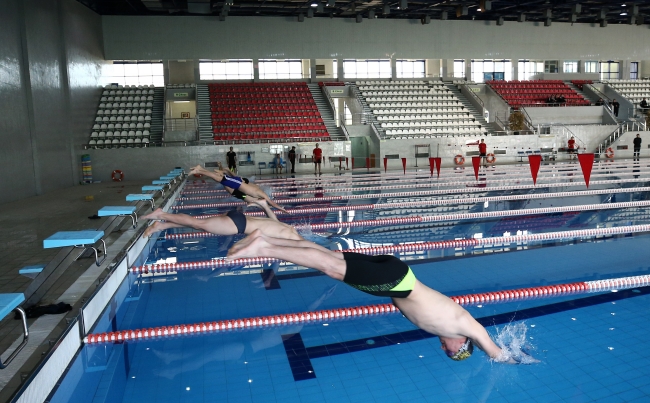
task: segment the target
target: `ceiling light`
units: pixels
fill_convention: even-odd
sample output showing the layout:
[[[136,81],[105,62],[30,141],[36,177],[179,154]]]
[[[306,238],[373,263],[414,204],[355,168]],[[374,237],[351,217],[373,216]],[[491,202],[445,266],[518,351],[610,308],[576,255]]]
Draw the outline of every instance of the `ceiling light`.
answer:
[[[481,8],[478,8],[477,10],[478,12],[482,11]]]
[[[319,6],[318,5],[317,3],[313,3],[312,2],[311,7],[315,8]]]
[[[627,14],[627,12],[623,12],[619,14],[622,16],[626,16]]]

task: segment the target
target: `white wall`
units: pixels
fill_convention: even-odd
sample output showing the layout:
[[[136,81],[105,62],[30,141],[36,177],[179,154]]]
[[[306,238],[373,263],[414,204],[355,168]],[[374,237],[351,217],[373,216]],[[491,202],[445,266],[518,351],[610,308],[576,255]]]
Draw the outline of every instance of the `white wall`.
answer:
[[[650,132],[639,132],[632,131],[625,133],[616,141],[610,146],[614,151],[614,157],[617,159],[622,158],[629,159],[633,159],[633,140],[636,136],[636,134],[640,134],[642,141],[640,153],[640,157],[645,158],[650,157]],[[625,150],[618,150],[617,146],[627,145],[629,149]]]
[[[533,124],[561,123],[566,124],[603,124],[603,106],[583,106],[581,107],[534,107],[524,108],[531,119]]]
[[[263,58],[282,59],[289,58],[312,59],[335,58],[386,58],[389,53],[395,58],[425,58],[448,59],[461,58],[583,60],[650,60],[650,47],[645,46],[645,39],[650,32],[648,25],[610,25],[604,29],[595,24],[553,23],[552,27],[544,27],[542,23],[527,22],[523,23],[507,22],[502,26],[496,26],[494,21],[450,21],[432,20],[430,24],[423,25],[417,20],[387,19],[366,20],[356,24],[353,19],[341,19],[313,18],[299,24],[295,18],[273,17],[228,17],[224,22],[215,17],[192,16],[188,17],[149,16],[145,18],[128,16],[102,16],[106,58],[131,60],[156,59],[214,59]]]

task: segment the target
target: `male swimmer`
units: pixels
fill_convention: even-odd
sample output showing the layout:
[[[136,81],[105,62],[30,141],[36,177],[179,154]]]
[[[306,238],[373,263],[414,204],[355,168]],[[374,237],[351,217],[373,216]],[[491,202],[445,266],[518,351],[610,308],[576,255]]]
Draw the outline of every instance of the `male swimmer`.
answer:
[[[451,359],[458,361],[468,358],[472,354],[474,343],[494,360],[499,362],[518,363],[514,358],[503,352],[492,340],[487,332],[465,309],[442,294],[428,287],[417,280],[408,265],[391,255],[372,256],[347,252],[340,253],[331,251],[305,240],[285,239],[270,236],[260,231],[253,231],[250,235],[237,243],[230,249],[227,256],[229,260],[248,257],[266,257],[279,259],[316,269],[333,278],[371,295],[391,297],[393,302],[400,310],[402,314],[418,327],[439,337],[442,348]]]

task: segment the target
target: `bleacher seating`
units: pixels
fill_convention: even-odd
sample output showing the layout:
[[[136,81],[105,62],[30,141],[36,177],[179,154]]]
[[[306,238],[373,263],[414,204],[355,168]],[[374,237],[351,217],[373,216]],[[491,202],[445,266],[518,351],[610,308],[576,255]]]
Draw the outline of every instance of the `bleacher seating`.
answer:
[[[387,138],[431,137],[461,135],[481,135],[484,131],[475,117],[467,110],[456,96],[441,82],[411,81],[357,81],[357,86],[368,105],[386,133]]]
[[[581,90],[582,90],[584,85],[587,84],[593,84],[593,81],[591,80],[571,80],[571,83]]]
[[[650,80],[610,80],[608,81],[603,81],[632,103],[638,105],[644,97],[648,101],[650,101]]]
[[[309,89],[305,82],[276,82],[267,83],[209,84],[212,125],[215,143],[228,143],[264,141],[282,142],[305,141],[329,141],[329,135]]]
[[[592,104],[588,101],[561,80],[542,80],[520,81],[515,80],[513,81],[487,81],[486,83],[506,101],[511,108],[545,106],[558,106],[558,104],[548,104],[547,99],[551,96],[562,95],[567,101],[561,106],[587,106]]]
[[[149,141],[154,90],[154,86],[129,86],[107,85],[102,94],[88,145],[94,148],[142,147],[148,145]]]

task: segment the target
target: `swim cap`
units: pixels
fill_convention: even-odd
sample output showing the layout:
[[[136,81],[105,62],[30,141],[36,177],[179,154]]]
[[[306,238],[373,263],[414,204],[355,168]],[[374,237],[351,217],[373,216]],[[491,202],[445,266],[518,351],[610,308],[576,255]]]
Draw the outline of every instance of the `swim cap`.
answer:
[[[468,337],[465,343],[464,343],[454,355],[450,356],[451,359],[457,361],[461,361],[470,357],[473,352],[473,345],[470,339]]]

